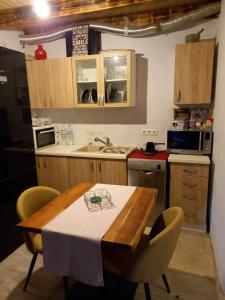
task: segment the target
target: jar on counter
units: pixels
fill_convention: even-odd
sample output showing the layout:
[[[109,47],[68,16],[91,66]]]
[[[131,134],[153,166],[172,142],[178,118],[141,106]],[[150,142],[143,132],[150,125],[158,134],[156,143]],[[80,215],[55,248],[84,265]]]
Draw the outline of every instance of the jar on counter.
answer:
[[[189,121],[189,127],[190,129],[194,129],[195,127],[196,120],[193,118],[192,117]]]

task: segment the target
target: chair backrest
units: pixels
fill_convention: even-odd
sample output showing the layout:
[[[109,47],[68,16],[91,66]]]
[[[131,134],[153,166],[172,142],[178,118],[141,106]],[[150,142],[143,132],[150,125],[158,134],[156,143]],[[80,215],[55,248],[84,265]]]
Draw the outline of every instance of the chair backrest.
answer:
[[[21,221],[23,221],[36,212],[42,207],[55,198],[60,194],[58,191],[52,188],[43,186],[36,186],[28,189],[23,192],[19,197],[17,201],[16,207],[18,216]],[[32,234],[26,233],[24,233],[24,239],[27,247],[29,251],[34,252],[34,249],[32,241]]]
[[[182,224],[183,222],[184,214],[182,209],[178,207],[173,207],[164,211],[157,219],[155,223],[149,236],[149,241],[145,248],[140,251],[137,256],[131,264],[128,272],[126,275],[127,279],[134,282],[150,282],[155,280],[162,276],[166,270],[176,246],[177,241],[180,233]]]

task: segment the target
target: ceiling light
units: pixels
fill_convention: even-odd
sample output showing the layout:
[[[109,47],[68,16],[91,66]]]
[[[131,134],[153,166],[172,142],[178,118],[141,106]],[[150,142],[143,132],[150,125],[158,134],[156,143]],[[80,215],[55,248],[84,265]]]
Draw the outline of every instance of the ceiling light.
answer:
[[[34,10],[39,17],[43,18],[47,17],[50,13],[50,9],[49,4],[45,1],[47,0],[34,0],[33,6],[34,8]]]

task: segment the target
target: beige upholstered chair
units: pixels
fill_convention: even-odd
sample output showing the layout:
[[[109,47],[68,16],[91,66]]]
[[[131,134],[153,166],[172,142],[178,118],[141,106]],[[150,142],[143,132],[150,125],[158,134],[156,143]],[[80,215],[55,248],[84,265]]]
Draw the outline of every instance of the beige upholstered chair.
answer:
[[[32,187],[24,191],[18,198],[16,207],[19,218],[22,221],[29,217],[37,211],[42,207],[55,198],[60,194],[57,190],[48,187],[42,186],[35,186],[37,187]],[[25,283],[23,290],[26,291],[27,286],[29,282],[36,260],[38,255],[38,253],[42,253],[42,245],[41,234],[35,234],[23,232],[24,238],[27,248],[33,255],[33,256]]]
[[[149,235],[148,236],[144,235],[136,251],[130,257],[121,253],[117,254],[114,248],[114,256],[117,256],[117,263],[110,252],[103,260],[103,265],[105,269],[124,277],[131,282],[142,283],[144,284],[146,299],[147,300],[151,299],[149,284],[159,278],[162,277],[168,293],[170,293],[170,289],[165,274],[165,272],[168,266],[173,253],[174,252],[181,228],[183,222],[184,214],[182,209],[178,207],[173,207],[166,210],[159,216],[155,222]]]

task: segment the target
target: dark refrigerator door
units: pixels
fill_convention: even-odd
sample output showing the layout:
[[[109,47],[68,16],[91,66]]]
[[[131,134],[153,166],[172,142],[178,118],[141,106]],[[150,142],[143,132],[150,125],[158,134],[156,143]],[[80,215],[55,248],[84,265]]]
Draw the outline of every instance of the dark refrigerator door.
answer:
[[[16,201],[21,192],[32,186],[37,185],[35,163],[35,158],[33,142],[32,129],[26,74],[25,58],[24,54],[15,51],[0,47],[0,191],[1,195],[0,200],[0,237],[0,261],[7,256],[19,246],[23,242],[21,232],[18,231],[15,226],[18,221],[16,210]]]

